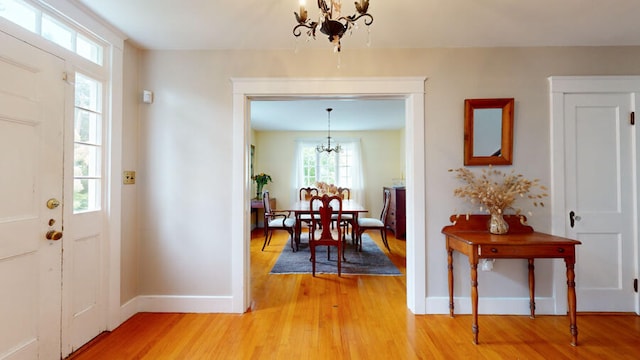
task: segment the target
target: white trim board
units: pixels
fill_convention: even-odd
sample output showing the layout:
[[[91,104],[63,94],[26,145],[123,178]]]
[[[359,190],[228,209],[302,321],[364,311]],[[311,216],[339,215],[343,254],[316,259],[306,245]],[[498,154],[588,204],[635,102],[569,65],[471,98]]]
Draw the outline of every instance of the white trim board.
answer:
[[[259,98],[332,97],[386,98],[405,99],[405,121],[406,137],[405,141],[406,167],[407,205],[407,232],[406,236],[407,270],[407,306],[414,314],[424,314],[426,309],[426,227],[425,222],[426,196],[425,171],[426,167],[425,140],[425,77],[392,77],[385,78],[238,78],[230,79],[233,83],[233,135],[232,174],[233,180],[231,212],[232,226],[232,284],[233,312],[242,313],[248,308],[251,300],[250,287],[250,260],[249,256],[251,184],[249,177],[250,120],[249,116],[250,100]]]

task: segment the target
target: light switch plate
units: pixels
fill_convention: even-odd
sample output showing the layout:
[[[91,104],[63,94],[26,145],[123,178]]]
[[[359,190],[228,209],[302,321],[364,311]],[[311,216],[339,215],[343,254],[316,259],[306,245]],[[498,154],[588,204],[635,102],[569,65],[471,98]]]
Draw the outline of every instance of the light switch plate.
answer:
[[[135,175],[136,177],[135,171],[123,171],[123,184],[135,184]]]

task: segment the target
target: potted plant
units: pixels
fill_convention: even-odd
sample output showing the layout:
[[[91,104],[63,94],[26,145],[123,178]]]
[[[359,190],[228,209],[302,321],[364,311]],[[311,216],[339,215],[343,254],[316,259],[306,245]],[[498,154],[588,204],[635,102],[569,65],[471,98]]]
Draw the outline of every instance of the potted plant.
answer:
[[[260,173],[255,175],[254,175],[252,179],[256,182],[257,187],[256,188],[257,192],[256,193],[256,197],[257,199],[261,199],[263,188],[268,182],[272,182],[272,179],[270,175],[264,173]]]

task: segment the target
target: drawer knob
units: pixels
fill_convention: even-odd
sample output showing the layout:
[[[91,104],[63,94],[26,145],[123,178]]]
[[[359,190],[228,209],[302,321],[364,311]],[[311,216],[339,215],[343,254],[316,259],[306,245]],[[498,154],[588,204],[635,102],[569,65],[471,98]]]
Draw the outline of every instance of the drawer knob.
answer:
[[[564,253],[565,249],[563,248],[558,248],[558,252],[560,253]]]
[[[498,249],[496,248],[492,248],[489,250],[493,253],[497,253],[498,251]]]

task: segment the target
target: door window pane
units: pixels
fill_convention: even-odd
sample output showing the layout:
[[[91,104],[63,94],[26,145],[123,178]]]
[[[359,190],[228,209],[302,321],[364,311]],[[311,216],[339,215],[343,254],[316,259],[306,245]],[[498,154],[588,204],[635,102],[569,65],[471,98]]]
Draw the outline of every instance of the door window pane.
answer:
[[[95,42],[79,34],[77,35],[76,42],[76,53],[81,56],[99,65],[102,65],[103,53],[103,47]]]
[[[73,45],[74,32],[70,29],[54,19],[49,16],[44,15],[42,21],[42,36],[47,39],[69,50],[73,51],[74,47]]]
[[[22,2],[10,0],[0,0],[0,16],[32,32],[36,32],[37,28],[36,26],[37,22],[37,11],[32,7]]]
[[[0,16],[34,33],[38,34],[44,38],[59,45],[96,64],[102,66],[103,64],[104,48],[99,42],[91,40],[90,38],[79,33],[77,28],[60,18],[43,11],[39,8],[30,5],[21,0],[0,0]]]
[[[102,159],[103,155],[102,140],[103,114],[101,113],[102,107],[102,93],[103,83],[80,73],[76,73],[75,90],[74,153],[74,213],[99,210],[101,206],[102,190]]]
[[[90,144],[99,145],[101,144],[101,118],[100,114],[81,109],[77,109],[76,112],[74,137],[74,141]]]
[[[101,179],[74,179],[74,213],[100,209],[101,189]]]

